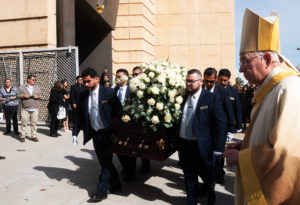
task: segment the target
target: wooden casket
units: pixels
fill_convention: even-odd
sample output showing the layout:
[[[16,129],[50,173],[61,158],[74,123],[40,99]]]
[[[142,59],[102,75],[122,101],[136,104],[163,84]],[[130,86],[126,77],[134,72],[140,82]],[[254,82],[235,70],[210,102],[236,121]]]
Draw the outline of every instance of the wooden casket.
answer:
[[[151,128],[146,129],[134,124],[126,123],[122,122],[119,118],[112,121],[111,127],[113,132],[112,135],[112,142],[109,148],[109,152],[124,155],[135,157],[140,157],[144,159],[148,159],[152,160],[163,161],[166,159],[176,151],[175,146],[175,137],[172,133],[172,129],[168,129],[164,128],[160,129],[155,133]]]

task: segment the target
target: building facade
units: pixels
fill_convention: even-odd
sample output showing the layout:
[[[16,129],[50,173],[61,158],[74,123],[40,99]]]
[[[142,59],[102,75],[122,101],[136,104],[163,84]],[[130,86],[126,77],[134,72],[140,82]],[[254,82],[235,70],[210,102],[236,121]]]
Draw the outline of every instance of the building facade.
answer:
[[[234,10],[234,0],[113,0],[104,0],[104,11],[99,15],[96,10],[97,0],[2,0],[0,8],[0,49],[3,50],[48,47],[58,47],[71,45],[79,47],[80,63],[81,69],[88,67],[94,67],[101,73],[105,67],[109,68],[110,75],[120,68],[127,68],[131,74],[131,69],[135,66],[153,59],[168,59],[173,63],[185,66],[190,69],[197,68],[203,71],[206,67],[227,68],[231,70],[234,78],[235,74]]]

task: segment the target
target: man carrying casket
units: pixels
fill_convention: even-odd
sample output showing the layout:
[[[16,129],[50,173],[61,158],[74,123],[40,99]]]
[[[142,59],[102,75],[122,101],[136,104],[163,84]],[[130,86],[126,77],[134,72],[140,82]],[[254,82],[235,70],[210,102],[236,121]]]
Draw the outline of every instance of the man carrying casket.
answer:
[[[187,197],[188,205],[197,205],[197,196],[198,174],[202,179],[207,192],[208,200],[208,204],[214,204],[215,199],[214,186],[214,153],[222,152],[224,148],[224,145],[217,145],[222,140],[218,140],[222,135],[226,129],[226,125],[223,120],[225,116],[224,110],[222,108],[222,102],[217,99],[214,94],[202,88],[202,76],[199,70],[193,69],[188,71],[186,79],[186,89],[187,93],[181,106],[182,113],[179,119],[178,136],[178,149],[180,164],[183,170]]]

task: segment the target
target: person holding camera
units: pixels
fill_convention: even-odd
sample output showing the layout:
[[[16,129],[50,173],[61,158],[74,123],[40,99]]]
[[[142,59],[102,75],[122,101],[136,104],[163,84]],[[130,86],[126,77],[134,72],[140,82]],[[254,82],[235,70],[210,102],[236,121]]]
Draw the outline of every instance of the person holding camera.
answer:
[[[25,142],[26,131],[27,125],[28,120],[30,120],[31,128],[31,140],[38,143],[37,132],[38,110],[38,99],[39,101],[41,95],[41,91],[39,87],[37,86],[36,85],[36,76],[34,75],[28,75],[27,78],[27,83],[23,85],[20,86],[17,93],[17,98],[22,100],[21,101],[21,106],[22,104],[21,113],[21,135],[20,140],[21,142]]]
[[[0,99],[2,103],[2,106],[4,113],[6,121],[6,130],[4,134],[6,135],[10,134],[11,130],[11,118],[13,121],[13,125],[14,133],[17,134],[18,134],[18,121],[17,117],[18,105],[18,101],[16,97],[17,93],[17,88],[11,85],[11,80],[10,78],[6,78],[4,82],[4,87],[1,88],[0,93]]]

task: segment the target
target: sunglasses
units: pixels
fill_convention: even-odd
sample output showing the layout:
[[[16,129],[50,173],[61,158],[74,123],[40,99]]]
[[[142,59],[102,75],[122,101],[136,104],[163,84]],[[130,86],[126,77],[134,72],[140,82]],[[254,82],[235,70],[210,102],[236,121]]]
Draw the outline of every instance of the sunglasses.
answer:
[[[133,73],[132,76],[135,77],[139,75],[141,73]]]
[[[204,80],[205,84],[206,83],[214,84],[216,82],[213,80]]]

